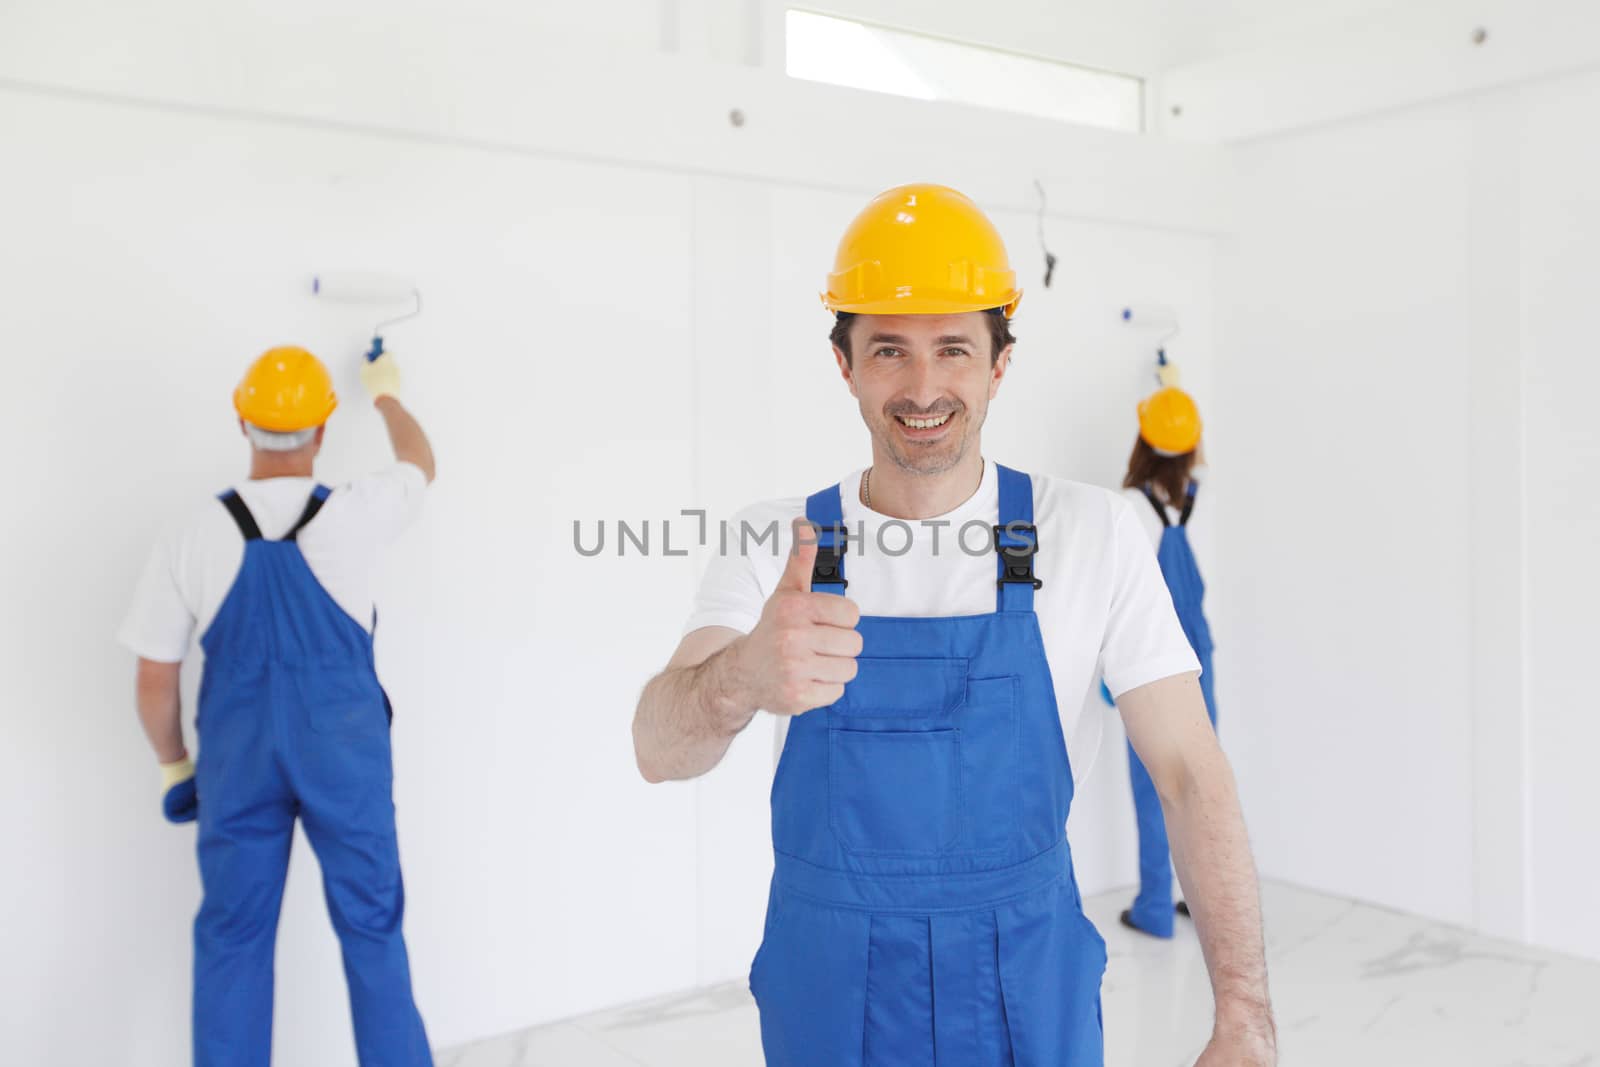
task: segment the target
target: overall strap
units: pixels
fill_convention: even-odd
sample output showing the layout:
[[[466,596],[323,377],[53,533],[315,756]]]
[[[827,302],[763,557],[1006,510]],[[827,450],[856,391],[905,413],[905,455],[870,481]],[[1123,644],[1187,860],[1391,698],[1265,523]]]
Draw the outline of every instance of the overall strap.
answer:
[[[1185,505],[1182,510],[1179,525],[1186,526],[1192,514],[1198,492],[1199,482],[1190,481],[1187,489]]]
[[[293,542],[304,527],[312,521],[320,511],[331,491],[327,486],[318,484],[313,490],[301,515],[282,540]]]
[[[848,541],[842,515],[841,487],[837,484],[809,496],[806,505],[806,517],[816,528],[818,548],[814,563],[811,588],[813,592],[832,593],[843,596],[848,584],[844,575],[844,556]]]
[[[1002,612],[1032,612],[1034,608],[1034,591],[1044,584],[1033,574],[1033,559],[1038,547],[1037,530],[1033,523],[1033,489],[1030,475],[996,464],[999,487],[999,524],[995,527],[998,579],[998,610]]]
[[[253,516],[235,489],[230,489],[222,493],[218,494],[218,498],[227,509],[238,527],[246,542],[260,540],[263,536]]]
[[[1142,492],[1158,516],[1164,529],[1170,527],[1171,523],[1167,515],[1165,506],[1157,499],[1148,484],[1140,488]]]

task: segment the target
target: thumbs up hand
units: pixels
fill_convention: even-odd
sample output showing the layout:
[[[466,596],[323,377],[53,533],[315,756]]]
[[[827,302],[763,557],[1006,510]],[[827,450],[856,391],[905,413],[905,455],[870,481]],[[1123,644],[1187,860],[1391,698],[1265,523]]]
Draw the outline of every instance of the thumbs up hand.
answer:
[[[799,517],[793,523],[793,547],[781,579],[764,606],[760,620],[739,647],[738,659],[742,686],[755,697],[756,706],[778,715],[796,715],[834,703],[842,696],[845,684],[856,676],[856,658],[862,650],[862,637],[854,628],[861,617],[859,607],[844,596],[811,592],[811,577],[818,546],[812,525]]]

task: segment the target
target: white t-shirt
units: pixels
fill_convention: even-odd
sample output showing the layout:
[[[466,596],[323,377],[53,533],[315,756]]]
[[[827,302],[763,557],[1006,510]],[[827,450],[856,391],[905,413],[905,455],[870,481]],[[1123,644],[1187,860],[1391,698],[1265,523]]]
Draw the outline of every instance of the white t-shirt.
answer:
[[[118,633],[119,642],[140,657],[161,662],[180,662],[186,657],[194,634],[204,635],[236,577],[244,555],[244,537],[223,503],[214,496],[156,545],[137,586],[132,605]],[[427,483],[425,474],[412,463],[399,462],[383,470],[335,487],[315,519],[298,536],[299,547],[315,577],[338,605],[367,630],[372,626],[374,610],[370,590],[375,548],[392,540],[419,514]],[[316,482],[313,478],[284,477],[244,481],[234,486],[266,539],[281,539],[302,514]]]
[[[1043,583],[1033,600],[1075,776],[1081,777],[1099,746],[1101,721],[1093,715],[1078,728],[1085,697],[1102,670],[1113,695],[1200,667],[1183,633],[1149,542],[1127,502],[1113,491],[1036,473],[1032,478],[1038,545],[1033,571]],[[902,521],[865,508],[859,500],[860,470],[841,478],[843,522],[853,539],[860,523],[865,542],[851,541],[844,560],[849,595],[866,616],[923,617],[980,614],[997,610],[997,565],[991,539],[973,527],[967,536],[970,552],[958,547],[957,536],[967,523],[996,524],[1000,492],[994,463],[986,462],[978,491],[951,512],[928,520]],[[717,542],[684,632],[718,625],[749,633],[784,569],[792,539],[790,520],[805,513],[803,497],[762,502],[740,512],[728,525],[725,554]],[[745,523],[755,533],[741,536]]]
[[[1154,547],[1158,549],[1165,529],[1142,489],[1137,488],[1124,488],[1121,493],[1129,502]],[[1176,527],[1181,519],[1181,510],[1164,504],[1168,522]]]

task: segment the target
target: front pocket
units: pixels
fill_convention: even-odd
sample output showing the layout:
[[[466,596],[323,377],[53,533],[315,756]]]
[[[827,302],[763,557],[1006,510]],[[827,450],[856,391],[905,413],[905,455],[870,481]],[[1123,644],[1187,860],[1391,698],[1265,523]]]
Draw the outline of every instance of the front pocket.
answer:
[[[996,912],[998,942],[997,953],[1006,1023],[1015,1063],[1102,1064],[1104,1053],[1099,999],[1107,958],[1105,942],[1082,911],[1075,889],[1064,879],[1053,892],[1043,897],[1036,895],[1003,905]]]
[[[841,846],[854,853],[902,856],[933,856],[947,851],[957,840],[961,827],[961,730],[950,728],[925,731],[867,731],[836,728],[830,730],[829,777],[830,825]]]
[[[862,1067],[864,1002],[871,914],[853,909],[824,909],[784,896],[782,890],[774,889],[769,906],[769,923],[752,970],[751,989],[758,1009],[764,1061],[770,1067]]]
[[[836,714],[849,718],[945,720],[940,725],[946,725],[965,697],[968,660],[963,658],[917,658],[859,656],[856,661],[857,675],[845,688],[844,696],[834,707]]]
[[[966,699],[958,718],[963,735],[962,749],[965,816],[971,836],[969,847],[979,853],[992,853],[1025,848],[1021,801],[1022,756],[1020,741],[1016,675],[968,679]],[[1061,828],[1057,826],[1037,847],[1017,854],[1026,855],[1044,848],[1060,836]]]

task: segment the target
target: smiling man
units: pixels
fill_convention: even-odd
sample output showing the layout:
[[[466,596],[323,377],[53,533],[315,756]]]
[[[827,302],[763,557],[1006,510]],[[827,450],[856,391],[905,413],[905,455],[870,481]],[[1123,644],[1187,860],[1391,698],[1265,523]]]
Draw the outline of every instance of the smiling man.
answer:
[[[943,186],[911,185],[884,192],[855,219],[842,240],[824,299],[834,316],[835,361],[871,435],[872,465],[807,498],[757,504],[741,517],[754,528],[794,520],[784,552],[723,555],[712,561],[677,653],[643,691],[633,725],[638,766],[649,781],[690,778],[710,770],[760,709],[789,724],[771,798],[775,867],[763,940],[750,974],[769,1067],[1095,1067],[1103,1062],[1099,998],[1106,946],[1083,913],[1064,830],[1075,785],[1061,709],[1075,713],[1101,669],[1162,800],[1174,854],[1209,966],[1216,1003],[1214,1036],[1198,1062],[1209,1067],[1275,1063],[1256,881],[1230,771],[1208,722],[1192,654],[1139,522],[1124,499],[1095,487],[1022,473],[984,459],[980,434],[1012,355],[1011,315],[1020,296],[998,232],[969,199]]]

